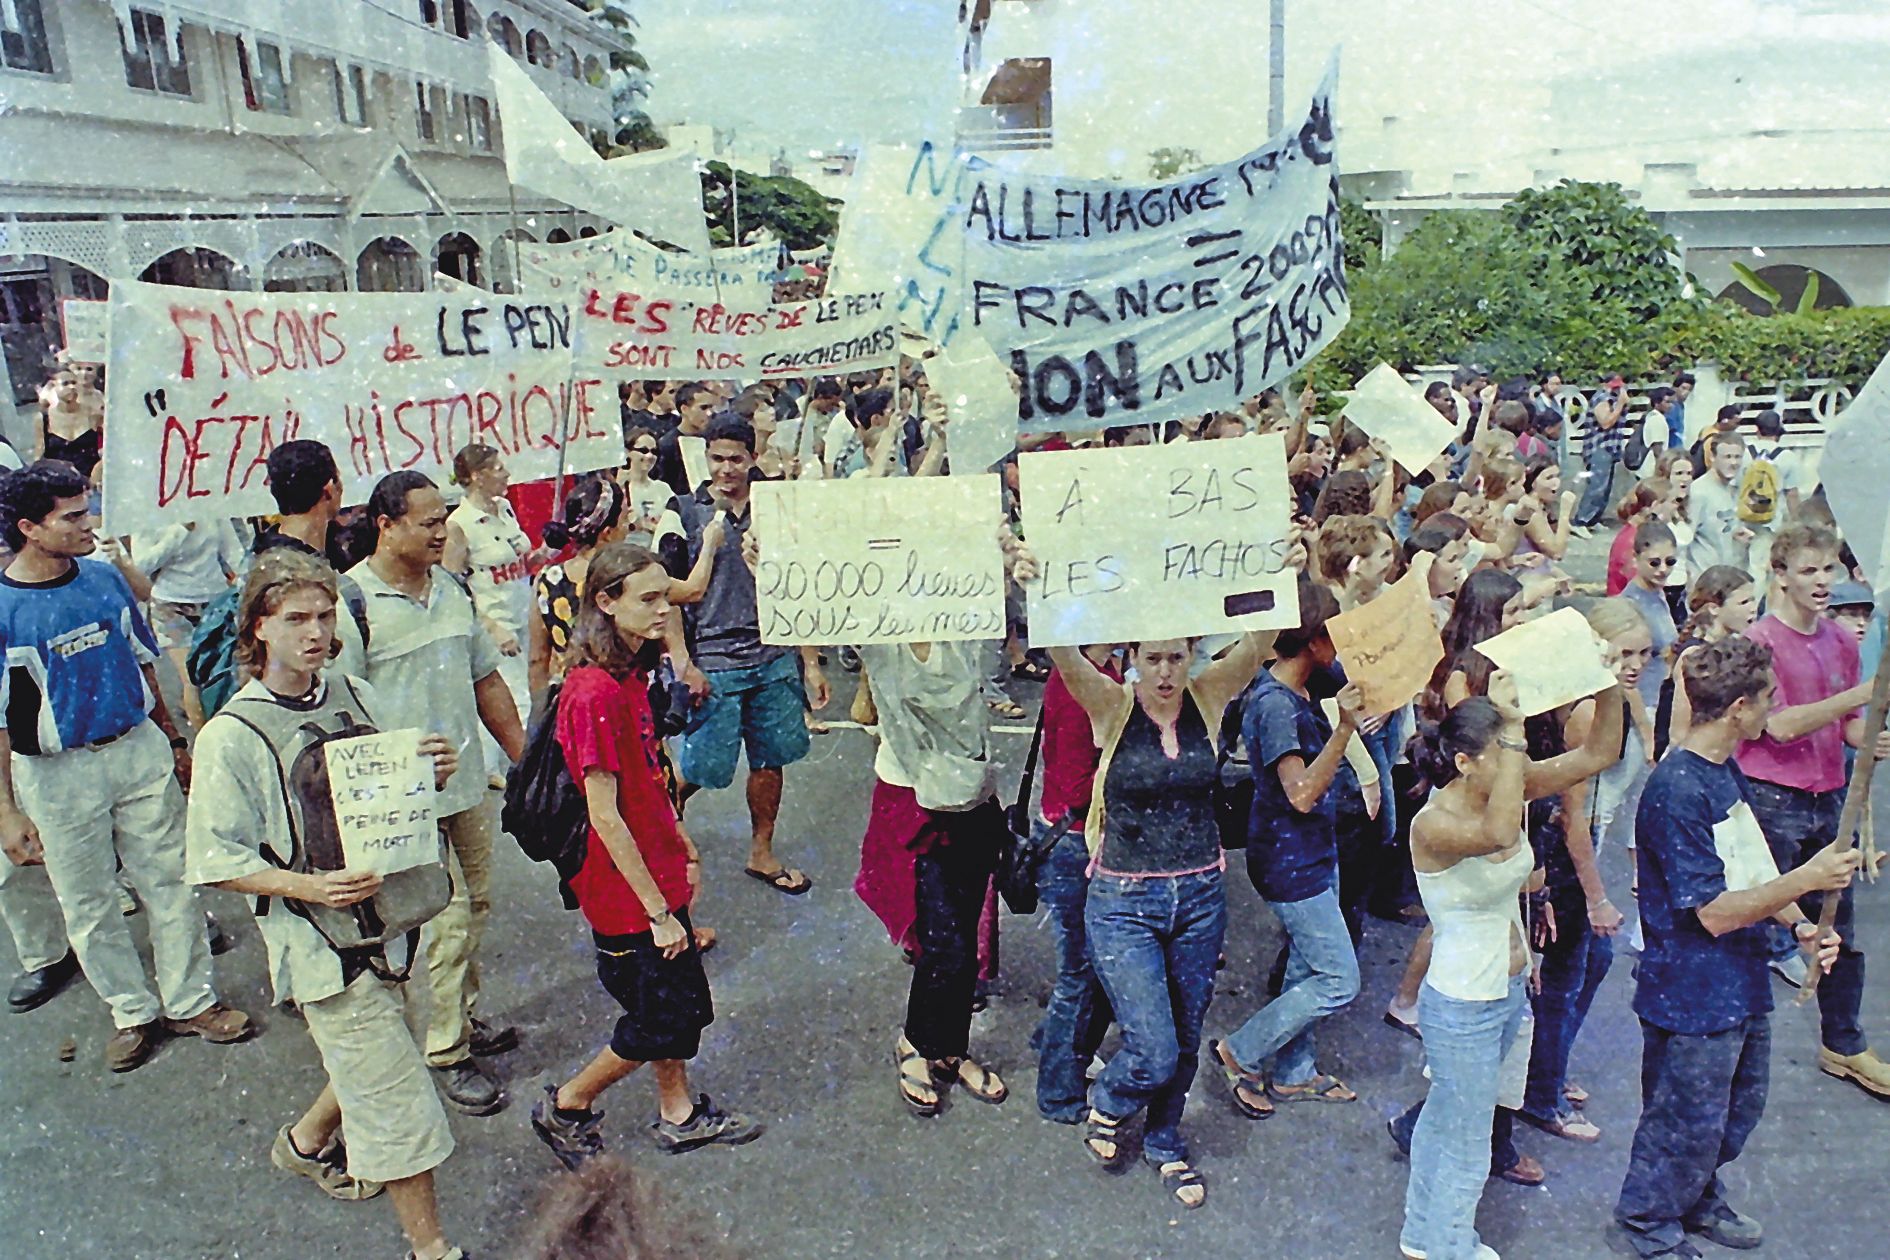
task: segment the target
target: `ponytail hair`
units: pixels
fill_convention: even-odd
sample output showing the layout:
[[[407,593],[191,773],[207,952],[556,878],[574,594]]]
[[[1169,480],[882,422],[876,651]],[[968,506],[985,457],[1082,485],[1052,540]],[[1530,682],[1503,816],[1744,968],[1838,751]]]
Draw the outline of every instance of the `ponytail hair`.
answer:
[[[1745,569],[1729,565],[1713,565],[1694,580],[1688,592],[1687,604],[1690,615],[1678,636],[1677,643],[1695,639],[1704,641],[1711,626],[1727,599],[1742,588],[1756,584]]]
[[[580,482],[565,501],[562,520],[553,519],[544,526],[543,539],[547,546],[558,550],[572,543],[581,548],[590,548],[621,519],[626,503],[626,493],[612,478],[592,475]]]
[[[1474,757],[1483,753],[1499,736],[1505,724],[1505,719],[1492,701],[1483,696],[1472,696],[1459,703],[1438,722],[1421,722],[1407,749],[1407,756],[1419,774],[1434,788],[1444,787],[1459,776],[1454,759],[1460,754]]]

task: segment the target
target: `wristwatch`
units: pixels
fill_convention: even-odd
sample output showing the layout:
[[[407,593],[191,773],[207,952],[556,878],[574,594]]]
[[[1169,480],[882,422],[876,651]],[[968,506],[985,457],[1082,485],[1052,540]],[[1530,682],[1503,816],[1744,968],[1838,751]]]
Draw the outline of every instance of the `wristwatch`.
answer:
[[[659,913],[649,916],[652,927],[660,925],[667,924],[673,917],[670,911],[666,909]]]

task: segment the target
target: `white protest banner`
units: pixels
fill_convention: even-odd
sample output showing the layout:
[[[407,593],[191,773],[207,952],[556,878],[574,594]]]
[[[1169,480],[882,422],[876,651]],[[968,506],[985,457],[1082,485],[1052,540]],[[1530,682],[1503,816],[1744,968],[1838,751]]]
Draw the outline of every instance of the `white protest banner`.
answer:
[[[1863,387],[1828,427],[1818,472],[1829,506],[1851,549],[1880,598],[1890,587],[1890,485],[1890,444],[1883,440],[1890,421],[1890,356],[1885,357]]]
[[[698,487],[709,479],[710,473],[706,440],[700,436],[678,433],[677,438],[679,452],[690,487]]]
[[[928,140],[916,146],[870,145],[862,150],[844,206],[835,243],[828,293],[892,291],[899,321],[947,349],[955,344],[963,327],[965,242],[959,223],[960,202],[974,174],[990,167],[985,160]]]
[[[780,266],[780,248],[777,243],[713,249],[706,264],[700,255],[670,253],[642,241],[626,230],[614,229],[591,238],[561,243],[519,243],[519,259],[523,291],[540,296],[565,298],[587,286],[606,286],[612,283],[641,286],[689,300],[718,302],[730,309],[764,309],[772,303],[773,285],[786,276]]]
[[[966,338],[922,362],[928,386],[943,399],[950,422],[950,461],[953,474],[983,473],[1017,448],[1015,423],[1016,397],[1007,369],[978,338]]]
[[[1025,383],[1018,406],[1018,426],[1024,433],[1156,422],[1230,409],[1290,375],[1339,334],[1350,314],[1341,248],[1339,175],[1334,155],[1331,105],[1337,64],[1329,68],[1307,114],[1261,148],[1237,160],[1152,186],[993,170],[974,174],[962,207],[969,320]]]
[[[1393,367],[1382,362],[1358,381],[1348,398],[1343,412],[1345,418],[1388,448],[1393,459],[1411,475],[1420,473],[1455,440],[1456,427],[1442,417]]]
[[[103,364],[106,360],[108,302],[67,298],[61,302],[62,337],[66,361],[79,364]]]
[[[672,290],[660,297],[620,285],[583,288],[574,304],[573,355],[581,371],[610,380],[674,377],[753,380],[830,374],[896,365],[901,343],[885,293],[832,296],[750,312],[732,311],[718,303],[705,304],[676,299]]]
[[[1297,573],[1284,565],[1290,549],[1291,494],[1287,479],[1283,435],[1276,433],[1221,441],[1022,454],[1019,461],[1023,532],[1037,560],[1041,578],[1027,587],[1031,644],[1042,646],[1166,639],[1297,625]]]
[[[106,525],[115,535],[174,523],[273,513],[264,464],[273,447],[297,437],[327,444],[341,468],[344,503],[364,503],[377,480],[393,470],[416,469],[444,486],[457,450],[476,441],[500,449],[515,482],[618,465],[624,454],[615,390],[595,373],[572,374],[571,317],[564,306],[502,297],[387,293],[257,293],[202,290],[117,281],[112,285],[104,492]]]
[[[508,179],[513,183],[707,257],[711,248],[702,206],[700,182],[691,152],[664,150],[604,160],[496,41],[488,45],[490,69],[503,132]]]
[[[322,746],[347,869],[385,875],[440,861],[441,850],[434,812],[434,762],[418,752],[419,730],[405,729],[334,740]]]
[[[1563,608],[1474,645],[1475,649],[1515,679],[1522,715],[1533,716],[1615,686],[1617,680],[1604,663],[1604,645],[1581,613],[1572,608]]]
[[[493,292],[445,273],[436,271],[432,276],[432,291],[440,293],[465,296],[477,296],[492,297]]]
[[[870,478],[756,483],[753,489],[753,523],[762,551],[755,582],[763,643],[773,644],[942,642],[998,638],[1005,634],[1005,578],[997,528],[1003,514],[997,476],[976,477]]]

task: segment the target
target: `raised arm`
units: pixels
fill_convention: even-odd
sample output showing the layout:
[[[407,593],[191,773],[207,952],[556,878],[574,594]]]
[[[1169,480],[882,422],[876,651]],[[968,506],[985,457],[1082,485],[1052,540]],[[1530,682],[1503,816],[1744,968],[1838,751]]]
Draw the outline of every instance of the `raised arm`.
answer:
[[[1124,684],[1110,678],[1098,669],[1074,646],[1050,647],[1049,654],[1070,693],[1094,723],[1104,720],[1116,712],[1123,700]]]
[[[1622,747],[1625,705],[1623,688],[1618,683],[1599,694],[1594,701],[1594,718],[1583,745],[1553,758],[1530,763],[1526,781],[1526,799],[1534,800],[1563,793],[1574,785],[1599,773],[1619,760]]]
[[[1205,705],[1214,711],[1203,715],[1213,725],[1218,725],[1220,713],[1253,682],[1265,660],[1271,655],[1276,631],[1247,631],[1224,655],[1205,666],[1194,682]]]

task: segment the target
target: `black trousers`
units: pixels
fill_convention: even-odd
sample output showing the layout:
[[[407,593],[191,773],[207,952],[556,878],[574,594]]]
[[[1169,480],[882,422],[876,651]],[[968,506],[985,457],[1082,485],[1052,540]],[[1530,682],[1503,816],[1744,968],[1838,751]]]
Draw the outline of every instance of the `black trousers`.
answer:
[[[913,967],[904,1029],[907,1039],[925,1058],[937,1060],[966,1055],[977,974],[977,931],[990,879],[995,868],[998,837],[1005,821],[994,799],[963,813],[934,812],[935,825],[921,835],[931,843],[915,859],[915,892],[917,956]]]

